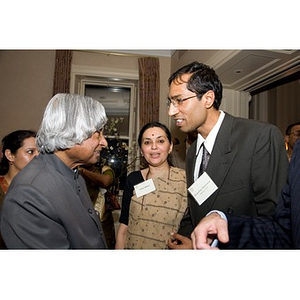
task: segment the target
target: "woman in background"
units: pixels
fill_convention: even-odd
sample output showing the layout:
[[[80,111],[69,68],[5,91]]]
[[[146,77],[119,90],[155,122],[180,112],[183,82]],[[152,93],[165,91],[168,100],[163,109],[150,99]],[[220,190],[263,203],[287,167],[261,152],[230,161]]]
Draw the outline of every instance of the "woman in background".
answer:
[[[0,212],[1,212],[4,199],[6,193],[11,182],[18,172],[24,168],[38,153],[38,150],[35,142],[36,132],[29,130],[17,130],[5,136],[2,141],[2,158],[0,162]],[[3,248],[4,244],[0,234],[0,248]]]
[[[2,158],[0,164],[0,210],[1,210],[4,197],[11,182],[17,173],[22,169],[38,154],[38,150],[35,142],[36,132],[29,130],[18,130],[9,134],[3,138],[2,143]]]
[[[168,249],[166,242],[172,232],[176,232],[187,206],[187,192],[185,174],[185,170],[170,166],[168,161],[168,157],[172,150],[173,146],[170,132],[166,126],[157,122],[152,122],[146,124],[141,130],[138,139],[138,143],[142,154],[149,166],[141,171],[135,171],[128,175],[123,195],[120,223],[117,235],[116,249]]]
[[[114,221],[112,213],[112,210],[108,209],[106,202],[106,194],[108,193],[108,189],[112,186],[114,182],[115,176],[114,172],[112,168],[106,165],[102,166],[98,161],[96,164],[92,164],[83,166],[80,169],[81,174],[84,178],[86,183],[88,192],[89,194],[95,210],[99,213],[99,217],[101,221],[103,231],[104,231],[108,249],[115,249],[115,234]]]

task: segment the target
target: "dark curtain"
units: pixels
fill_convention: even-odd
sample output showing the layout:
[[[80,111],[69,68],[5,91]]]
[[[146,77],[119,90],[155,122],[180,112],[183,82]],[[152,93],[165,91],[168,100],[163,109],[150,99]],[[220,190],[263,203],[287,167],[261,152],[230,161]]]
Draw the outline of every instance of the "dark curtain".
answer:
[[[72,50],[56,50],[55,71],[54,75],[53,90],[53,95],[54,95],[58,93],[69,93],[70,89],[70,74],[71,70],[72,54]]]
[[[287,77],[286,82],[282,84],[278,84],[267,89],[260,91],[251,93],[251,99],[249,109],[249,118],[271,123],[277,126],[281,131],[284,135],[286,128],[289,124],[300,121],[300,73],[294,75],[299,77],[295,80],[289,81]],[[292,76],[291,79],[295,79]]]
[[[159,59],[152,57],[144,57],[138,59],[139,67],[139,97],[140,117],[139,122],[141,127],[147,123],[150,122],[159,120],[159,96],[160,84],[159,63]]]

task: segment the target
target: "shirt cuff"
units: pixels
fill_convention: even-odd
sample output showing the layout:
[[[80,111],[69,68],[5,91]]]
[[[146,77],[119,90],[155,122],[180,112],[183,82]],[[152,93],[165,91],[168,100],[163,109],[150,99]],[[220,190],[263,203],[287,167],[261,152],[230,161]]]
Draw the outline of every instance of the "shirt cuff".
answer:
[[[225,214],[221,211],[215,210],[213,210],[209,212],[206,216],[207,216],[213,213],[216,213],[220,215],[220,217],[227,221],[227,218]]]
[[[222,212],[217,210],[213,210],[209,212],[206,216],[207,216],[213,213],[217,213],[222,219],[226,220],[227,223],[227,219],[226,215]],[[218,239],[214,239],[211,245],[209,246],[214,247],[218,247],[219,242]]]

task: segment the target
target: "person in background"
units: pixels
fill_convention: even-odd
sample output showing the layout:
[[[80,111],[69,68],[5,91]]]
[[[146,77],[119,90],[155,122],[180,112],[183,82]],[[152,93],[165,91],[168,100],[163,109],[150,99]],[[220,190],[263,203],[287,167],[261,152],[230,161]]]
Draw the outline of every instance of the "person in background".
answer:
[[[195,140],[197,140],[198,133],[195,129],[194,131],[190,132],[187,133],[187,138],[185,142],[186,146],[186,154],[187,154],[190,147]]]
[[[102,167],[98,161],[96,164],[83,166],[80,168],[80,172],[85,180],[89,194],[91,198],[94,208],[98,213],[101,221],[103,230],[105,234],[108,249],[115,249],[115,236],[114,221],[111,209],[106,209],[106,197],[107,189],[113,185],[115,177],[114,170],[110,167],[105,165]]]
[[[41,124],[37,134],[37,144],[39,153],[14,179],[7,193],[3,206],[1,224],[1,233],[7,248],[11,249],[106,249],[106,243],[100,220],[94,209],[83,178],[78,171],[78,166],[86,164],[93,164],[97,162],[102,148],[108,146],[103,134],[103,128],[107,121],[105,110],[100,102],[86,96],[67,94],[56,94],[49,102],[45,110]]]
[[[287,150],[288,159],[290,162],[294,146],[296,142],[300,137],[300,122],[295,122],[297,123],[290,124],[286,129],[285,136],[286,152]]]
[[[223,90],[221,81],[213,69],[206,65],[198,62],[194,62],[179,69],[169,79],[169,97],[167,102],[169,106],[169,116],[174,118],[176,126],[183,132],[191,132],[197,129],[198,135],[197,140],[191,145],[187,155],[186,168],[188,193],[188,209],[181,223],[179,231],[169,241],[169,248],[174,249],[192,248],[190,236],[193,230],[200,221],[210,210],[217,209],[232,215],[247,215],[251,216],[272,215],[275,209],[278,197],[287,177],[288,162],[281,133],[276,126],[269,124],[252,120],[235,117],[219,109],[222,99]]]
[[[139,133],[138,142],[141,152],[149,166],[143,170],[130,173],[127,177],[123,195],[120,222],[117,234],[116,249],[167,249],[167,241],[171,233],[177,230],[187,206],[187,195],[185,175],[185,170],[170,166],[168,158],[173,146],[170,132],[166,126],[158,122],[152,122],[145,124]]]
[[[4,197],[11,182],[17,173],[22,169],[38,154],[38,150],[35,142],[36,132],[31,130],[18,130],[10,133],[3,138],[1,147],[2,149],[2,158],[0,162],[0,212],[3,204]]]
[[[1,218],[1,214],[4,198],[9,186],[13,179],[17,174],[21,170],[38,154],[38,150],[35,142],[36,132],[31,130],[19,130],[11,132],[2,139],[1,151],[2,153],[2,158],[0,162],[0,220]],[[0,248],[5,248],[4,243],[0,233]]]
[[[170,163],[172,166],[184,169],[185,167],[185,145],[183,145],[178,138],[174,137],[176,138],[172,138],[172,142],[173,146],[172,152],[170,154],[168,159]]]
[[[186,139],[185,139],[183,144],[181,143],[180,142],[178,138],[173,138],[173,148],[172,152],[169,157],[169,160],[173,167],[174,166],[180,168],[185,169],[186,166],[185,161],[186,163],[186,158],[187,152],[192,143],[197,139],[197,131],[192,131],[194,132],[188,132],[186,135]]]

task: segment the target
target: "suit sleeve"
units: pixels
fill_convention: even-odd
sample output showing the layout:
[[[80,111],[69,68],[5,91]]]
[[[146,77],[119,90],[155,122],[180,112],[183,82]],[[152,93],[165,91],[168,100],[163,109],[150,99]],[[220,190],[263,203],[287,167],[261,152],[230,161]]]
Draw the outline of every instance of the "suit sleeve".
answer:
[[[55,215],[56,215],[49,201],[42,196],[37,190],[32,188],[29,186],[22,186],[12,189],[4,203],[1,224],[1,230],[5,243],[8,248],[23,249],[43,249],[70,248],[70,246],[65,229]]]
[[[228,221],[229,243],[225,244],[220,244],[220,249],[281,249],[292,248],[291,216],[290,189],[288,185],[286,185],[280,198],[279,203],[273,216],[264,216],[255,218],[246,216],[240,216],[242,217],[226,215]]]
[[[259,217],[255,218],[247,217],[236,217],[227,215],[229,235],[230,240],[228,244],[224,245],[220,244],[220,248],[266,248],[276,248],[280,249],[287,248],[300,248],[300,184],[300,142],[298,141],[295,146],[288,172],[288,179],[280,194],[279,201],[274,214],[272,217]]]
[[[189,206],[188,206],[180,223],[180,228],[179,226],[178,232],[179,234],[190,238],[192,232],[194,228],[192,224],[190,213],[190,209]]]
[[[251,178],[254,194],[254,200],[256,204],[258,216],[267,215],[272,215],[276,206],[278,197],[282,189],[286,182],[287,177],[288,161],[284,145],[284,141],[282,135],[277,127],[266,124],[259,132],[255,145],[254,152],[252,156],[251,171]],[[265,138],[267,134],[268,138]],[[270,205],[271,202],[274,205]]]

